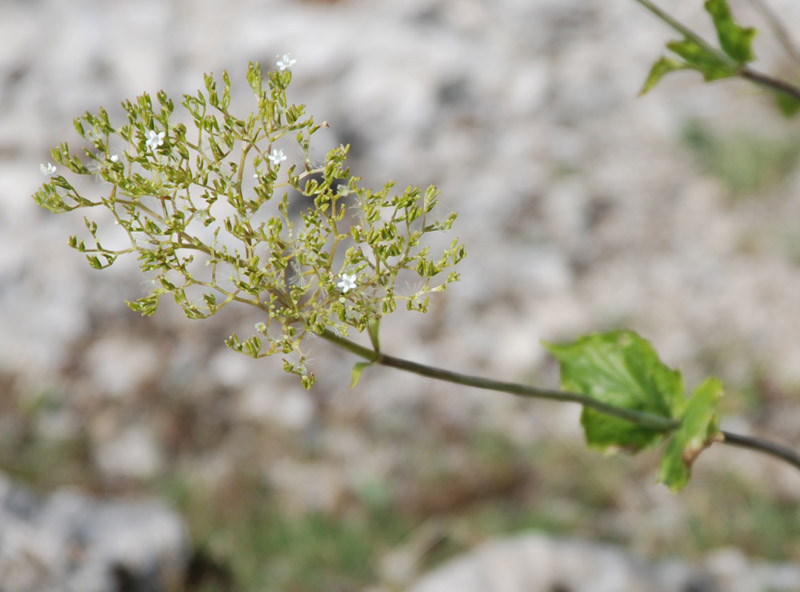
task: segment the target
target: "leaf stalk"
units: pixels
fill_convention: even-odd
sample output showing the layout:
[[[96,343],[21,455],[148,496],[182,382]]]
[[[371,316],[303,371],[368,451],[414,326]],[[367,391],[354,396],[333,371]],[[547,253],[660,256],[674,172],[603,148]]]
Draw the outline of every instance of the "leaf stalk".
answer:
[[[506,393],[523,397],[575,403],[608,415],[632,422],[640,426],[666,432],[671,432],[680,426],[680,421],[666,417],[610,405],[579,393],[537,387],[464,374],[419,363],[372,350],[326,329],[319,336],[333,344],[373,363],[449,383]],[[721,429],[722,443],[753,450],[773,457],[788,463],[800,471],[800,454],[782,445],[759,438],[740,435]]]

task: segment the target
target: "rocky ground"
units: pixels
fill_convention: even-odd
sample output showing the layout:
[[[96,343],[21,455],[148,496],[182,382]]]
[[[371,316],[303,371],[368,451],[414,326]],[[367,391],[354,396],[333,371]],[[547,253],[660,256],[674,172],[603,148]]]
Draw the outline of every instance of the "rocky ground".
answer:
[[[291,96],[331,127],[319,136],[318,154],[339,143],[351,143],[351,167],[369,183],[437,184],[443,210],[460,212],[454,232],[468,247],[459,283],[435,301],[426,317],[399,314],[384,321],[383,348],[400,356],[503,378],[556,384],[555,368],[539,343],[617,326],[635,329],[650,339],[669,364],[683,368],[690,386],[712,371],[730,387],[724,426],[743,432],[762,433],[799,447],[800,317],[797,313],[800,205],[797,124],[777,117],[766,96],[742,82],[704,86],[694,73],[675,74],[643,99],[635,95],[671,32],[631,0],[556,0],[258,1],[206,2],[144,0],[133,3],[0,0],[0,328],[0,444],[29,463],[4,467],[22,474],[46,474],[53,488],[75,478],[61,462],[29,451],[32,445],[80,441],[82,466],[101,495],[146,490],[145,484],[180,475],[213,487],[244,466],[291,512],[344,513],[372,483],[388,484],[390,498],[429,515],[448,504],[421,503],[413,485],[426,458],[447,474],[480,475],[461,445],[474,433],[494,433],[521,450],[556,440],[571,450],[582,448],[576,410],[443,386],[388,370],[367,370],[356,390],[348,390],[351,358],[319,343],[311,354],[319,382],[308,394],[272,360],[254,361],[226,350],[223,338],[259,320],[245,309],[202,322],[190,321],[166,301],[153,319],[141,319],[123,304],[145,292],[134,261],[122,262],[105,273],[94,272],[66,244],[66,236],[83,230],[81,216],[56,216],[36,208],[29,196],[42,181],[38,163],[49,161],[49,148],[73,136],[72,117],[102,105],[117,116],[119,100],[162,89],[177,96],[200,87],[203,73],[229,70],[240,83],[249,60],[271,66],[287,50],[297,59]],[[654,486],[655,464],[642,460],[604,523],[588,534],[621,541],[632,551],[652,557],[674,550],[675,522],[686,517],[685,501]],[[730,449],[714,449],[697,471],[730,475],[792,508],[800,499],[800,475],[777,463]],[[780,49],[765,30],[756,48],[766,70],[781,71]],[[674,7],[678,16],[708,32],[699,2]],[[799,22],[800,5],[789,0],[770,2],[787,22]],[[743,19],[763,26],[759,13],[744,1],[733,4]],[[246,110],[249,91],[242,82],[233,102]],[[788,537],[783,557],[800,554],[797,538]],[[602,473],[604,458],[587,455],[592,464]],[[576,483],[585,469],[574,454]]]

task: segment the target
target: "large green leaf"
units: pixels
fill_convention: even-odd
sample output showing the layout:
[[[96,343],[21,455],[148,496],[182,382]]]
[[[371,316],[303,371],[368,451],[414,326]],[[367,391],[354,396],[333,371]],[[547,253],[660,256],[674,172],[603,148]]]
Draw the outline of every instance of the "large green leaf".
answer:
[[[584,394],[607,404],[670,418],[678,417],[682,413],[685,403],[683,383],[680,373],[663,364],[649,343],[632,331],[614,331],[585,336],[573,343],[564,345],[544,344],[561,364],[561,385],[563,389]],[[606,451],[613,451],[620,448],[633,452],[656,445],[666,437],[662,431],[645,427],[584,407],[581,419],[588,445]]]
[[[723,394],[722,384],[716,379],[709,378],[696,388],[681,417],[681,425],[673,434],[662,459],[659,480],[673,490],[679,490],[685,486],[690,476],[692,463],[701,452],[715,441],[721,440],[721,434],[718,429],[718,417],[716,411],[716,404]]]
[[[706,0],[705,9],[712,17],[718,36],[721,47],[726,54],[741,65],[752,61],[756,58],[752,50],[752,43],[757,31],[753,28],[745,28],[740,26],[735,22],[727,0]]]

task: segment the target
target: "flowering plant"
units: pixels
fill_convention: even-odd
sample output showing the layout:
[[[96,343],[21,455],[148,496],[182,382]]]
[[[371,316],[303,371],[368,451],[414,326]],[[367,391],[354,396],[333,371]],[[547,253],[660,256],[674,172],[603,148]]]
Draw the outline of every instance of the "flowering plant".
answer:
[[[34,196],[38,204],[54,212],[105,207],[127,240],[125,247],[109,248],[99,237],[98,222],[85,218],[91,242],[72,237],[69,244],[86,255],[91,266],[100,270],[113,264],[120,255],[137,252],[142,271],[153,277],[152,293],[128,304],[145,315],[154,314],[161,296],[170,293],[189,318],[204,318],[235,301],[263,310],[265,320],[256,324],[256,334],[243,340],[233,334],[227,345],[254,357],[295,353],[294,359],[285,358],[285,369],[300,376],[304,386],[310,387],[315,377],[306,365],[301,341],[310,334],[346,337],[349,329],[362,331],[403,302],[408,310],[426,311],[429,294],[440,291],[459,277],[455,272],[443,273],[465,255],[457,238],[435,259],[423,244],[425,234],[450,230],[456,215],[435,221],[430,216],[437,203],[437,189],[410,188],[395,194],[390,183],[377,192],[363,188],[344,166],[347,148],[332,149],[318,167],[309,155],[310,137],[321,127],[300,106],[287,104],[286,93],[294,61],[285,54],[278,62],[279,69],[264,78],[258,64],[250,64],[246,77],[256,98],[256,112],[241,119],[230,110],[231,82],[225,73],[219,91],[213,76],[205,76],[205,90],[182,100],[195,129],[173,122],[174,103],[162,92],[157,95],[157,109],[148,94],[123,104],[129,120],[120,127],[112,125],[105,110],[76,119],[75,128],[87,144],[80,159],[64,143],[53,151],[55,162],[77,175],[97,175],[109,186],[108,194],[92,199],[83,195],[49,163],[41,169],[52,177]],[[412,290],[398,287],[398,275],[410,271],[420,278]],[[286,150],[294,142],[301,161],[286,167]],[[296,206],[304,197],[314,204],[293,216]]]
[[[310,137],[324,125],[306,115],[302,106],[287,104],[286,93],[296,61],[285,53],[276,63],[278,69],[264,77],[258,64],[250,64],[246,77],[256,99],[255,111],[242,119],[230,110],[231,81],[224,73],[220,90],[214,77],[206,75],[204,89],[182,100],[193,129],[173,120],[174,104],[162,91],[156,95],[157,107],[148,94],[122,104],[129,120],[121,126],[113,126],[105,109],[76,119],[74,128],[87,143],[80,158],[64,143],[52,151],[54,161],[74,175],[97,175],[109,190],[98,198],[87,198],[49,162],[41,168],[50,180],[33,196],[38,204],[54,212],[101,207],[109,212],[126,246],[108,248],[97,221],[84,219],[91,241],[70,237],[70,245],[86,255],[92,268],[110,267],[121,254],[137,253],[142,271],[153,278],[153,292],[129,304],[133,309],[149,316],[156,310],[160,296],[170,293],[189,318],[206,318],[232,302],[254,306],[264,314],[253,335],[243,339],[234,334],[226,342],[232,349],[254,357],[284,354],[284,368],[309,388],[315,380],[303,354],[303,340],[314,334],[365,359],[353,367],[353,386],[365,366],[379,364],[458,384],[524,396],[580,403],[587,444],[606,451],[623,450],[635,452],[665,443],[659,479],[674,490],[687,484],[693,460],[715,441],[747,447],[776,456],[800,468],[800,455],[772,443],[720,430],[717,404],[724,391],[719,381],[708,377],[687,398],[680,373],[663,365],[649,342],[630,330],[587,335],[570,344],[545,344],[561,365],[561,391],[465,375],[390,356],[380,349],[380,319],[403,303],[408,310],[426,312],[430,294],[443,290],[459,276],[450,269],[466,255],[457,238],[436,257],[424,243],[428,234],[450,231],[456,214],[437,221],[433,216],[438,194],[434,187],[393,192],[391,182],[377,192],[362,187],[344,166],[347,147],[331,150],[320,166],[309,157]],[[705,4],[718,34],[719,48],[709,43],[646,0],[636,0],[684,36],[666,46],[680,58],[660,58],[653,66],[642,90],[647,92],[667,73],[687,69],[699,72],[709,81],[740,76],[777,92],[782,109],[789,114],[800,106],[800,89],[751,69],[753,30],[736,24],[726,0],[708,0]],[[348,331],[366,332],[372,347],[365,347],[349,339]],[[400,276],[417,276],[413,289],[399,288]],[[287,150],[300,156],[297,163],[290,162]],[[308,207],[298,207],[303,197],[312,202]]]

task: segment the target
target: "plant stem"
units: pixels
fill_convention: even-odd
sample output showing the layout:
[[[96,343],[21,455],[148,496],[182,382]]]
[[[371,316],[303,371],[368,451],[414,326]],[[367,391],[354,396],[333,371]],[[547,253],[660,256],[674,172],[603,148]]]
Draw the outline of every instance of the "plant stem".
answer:
[[[755,450],[762,453],[773,456],[790,464],[799,469],[800,469],[800,456],[792,450],[786,447],[763,439],[735,434],[722,430],[724,438],[723,442],[730,445]]]
[[[800,101],[800,88],[787,82],[772,77],[753,70],[743,65],[737,70],[740,77],[762,86],[781,92],[785,93]]]
[[[376,364],[394,368],[442,381],[488,390],[503,392],[517,396],[577,403],[605,414],[629,421],[641,426],[660,431],[671,431],[680,425],[679,421],[661,416],[635,410],[617,407],[600,401],[583,394],[543,388],[463,374],[430,366],[380,353],[359,345],[326,329],[321,336],[339,346]]]
[[[709,44],[700,36],[663,11],[654,4],[648,0],[634,0],[651,12],[657,17],[676,31],[682,35],[707,51],[713,54],[719,59],[732,67],[736,67],[738,64],[723,52]]]
[[[681,422],[661,416],[629,409],[617,407],[578,393],[534,387],[517,383],[506,382],[463,374],[429,366],[380,353],[375,363],[447,382],[488,390],[509,393],[517,396],[577,403],[605,414],[629,421],[641,426],[661,431],[670,431],[679,426]]]
[[[800,101],[800,88],[792,84],[754,70],[745,65],[741,65],[718,49],[707,43],[704,39],[660,9],[649,0],[634,0],[640,4],[673,29],[714,55],[719,59],[735,69],[738,76],[755,84],[785,93]]]
[[[639,411],[613,406],[579,393],[542,388],[463,374],[426,365],[388,355],[360,345],[327,329],[320,336],[340,347],[373,363],[409,372],[438,380],[471,387],[507,393],[517,396],[576,403],[608,415],[632,422],[637,425],[660,431],[671,431],[680,426],[680,421],[674,419]],[[722,443],[754,450],[778,458],[800,469],[800,455],[787,447],[758,438],[739,435],[722,430],[723,439]]]
[[[787,28],[775,12],[768,6],[764,0],[751,0],[751,4],[760,12],[774,32],[778,40],[791,59],[796,63],[800,63],[800,53],[795,45]]]

